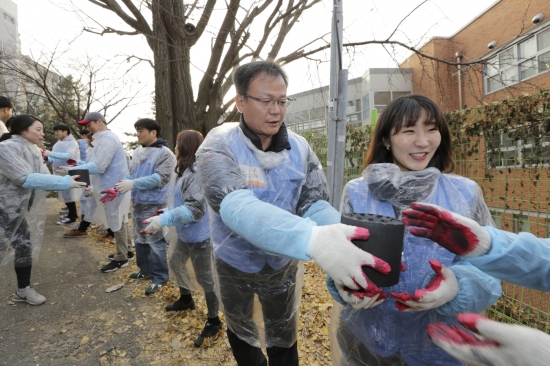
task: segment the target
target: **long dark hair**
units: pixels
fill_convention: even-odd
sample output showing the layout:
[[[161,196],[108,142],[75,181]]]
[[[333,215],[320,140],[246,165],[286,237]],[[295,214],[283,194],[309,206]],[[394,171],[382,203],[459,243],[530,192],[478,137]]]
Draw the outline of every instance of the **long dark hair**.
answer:
[[[423,112],[427,115],[424,123],[434,123],[435,127],[439,130],[441,137],[441,142],[432,159],[429,165],[437,168],[442,172],[451,172],[454,168],[454,162],[452,156],[452,143],[448,125],[439,107],[431,100],[424,96],[412,94],[406,96],[400,97],[389,103],[381,114],[376,126],[373,137],[366,155],[363,161],[363,169],[373,163],[393,163],[393,156],[390,150],[388,150],[384,144],[390,141],[392,133],[397,134],[402,127],[413,127],[421,116]]]
[[[176,146],[178,154],[177,160],[177,164],[175,168],[175,172],[180,178],[187,168],[188,168],[194,173],[193,165],[196,160],[196,152],[202,143],[204,139],[203,135],[199,132],[194,130],[183,130],[178,134],[177,139],[177,146]]]
[[[24,132],[28,130],[31,125],[36,121],[37,121],[43,124],[43,122],[35,116],[27,114],[23,114],[21,115],[15,116],[11,122],[10,127],[10,132],[3,134],[0,138],[0,142],[9,139],[14,135],[20,135]]]

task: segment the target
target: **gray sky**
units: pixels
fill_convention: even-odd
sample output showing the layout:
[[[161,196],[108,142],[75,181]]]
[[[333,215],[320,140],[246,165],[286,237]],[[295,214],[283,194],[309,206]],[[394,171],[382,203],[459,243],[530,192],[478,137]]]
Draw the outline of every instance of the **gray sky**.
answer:
[[[50,53],[57,45],[57,50],[63,52],[62,60],[67,61],[84,58],[86,54],[100,61],[124,55],[135,55],[147,59],[152,58],[152,53],[142,36],[96,35],[82,32],[83,24],[94,28],[99,24],[127,30],[130,28],[108,11],[83,0],[12,0],[18,5],[19,29],[23,53],[37,56],[42,52]],[[410,16],[403,21],[393,38],[420,46],[433,36],[450,36],[495,2],[495,0],[431,0],[424,3]],[[410,0],[344,0],[344,42],[387,38],[403,18],[422,2]],[[289,35],[279,56],[289,53],[306,43],[329,32],[332,13],[332,0],[324,0],[305,14]],[[133,132],[133,123],[140,117],[151,116],[151,94],[154,88],[153,70],[147,63],[140,63],[127,76],[126,82],[143,91],[138,105],[128,109],[111,127],[116,132],[126,131]],[[289,93],[291,94],[328,84],[328,62],[298,61],[287,66],[286,70],[290,78]],[[352,59],[345,57],[345,65],[350,71],[350,78],[359,77],[368,67],[396,67],[395,63],[382,46],[369,46],[358,50]],[[203,73],[200,66],[207,64],[211,39],[216,32],[216,26],[224,13],[223,2],[219,1],[213,14],[213,20],[199,43],[192,51],[193,66],[192,71],[193,83],[198,85]],[[108,70],[112,75],[124,73],[132,63],[113,62],[112,70]],[[407,54],[402,50],[397,50],[398,60],[403,61]],[[317,58],[326,59],[326,53],[320,53]],[[88,16],[77,13],[77,6]],[[261,33],[252,31],[252,37]],[[331,39],[328,34],[325,39]]]

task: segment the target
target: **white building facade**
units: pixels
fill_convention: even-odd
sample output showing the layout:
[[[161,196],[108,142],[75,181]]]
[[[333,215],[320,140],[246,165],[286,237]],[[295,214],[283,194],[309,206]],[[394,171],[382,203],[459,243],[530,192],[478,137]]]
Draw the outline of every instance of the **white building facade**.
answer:
[[[347,123],[356,126],[365,126],[373,123],[388,103],[398,97],[412,93],[412,70],[405,68],[370,68],[362,76],[348,81],[347,101]],[[310,90],[288,96],[296,99],[287,109],[284,122],[287,128],[297,133],[302,133],[310,131],[327,132],[329,87],[325,86]]]

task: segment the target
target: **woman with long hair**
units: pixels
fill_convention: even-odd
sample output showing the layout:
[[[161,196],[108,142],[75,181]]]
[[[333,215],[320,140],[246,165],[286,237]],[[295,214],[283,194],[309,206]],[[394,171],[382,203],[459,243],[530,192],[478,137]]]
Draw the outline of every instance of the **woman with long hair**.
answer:
[[[398,284],[383,289],[374,285],[367,291],[337,291],[332,279],[326,278],[332,296],[344,306],[335,306],[331,323],[333,358],[336,365],[461,365],[461,363],[433,344],[427,336],[427,325],[435,322],[456,323],[456,315],[461,312],[479,313],[494,303],[502,293],[499,281],[483,273],[463,259],[426,238],[415,237],[406,231],[402,259],[402,267]],[[478,184],[470,180],[450,173],[454,167],[450,132],[443,115],[435,103],[424,96],[408,95],[395,100],[386,106],[376,126],[370,146],[364,161],[362,176],[349,182],[344,189],[341,205],[342,214],[375,214],[401,219],[401,211],[410,207],[413,202],[433,203],[470,218],[483,225],[492,225],[492,220]]]
[[[10,126],[10,132],[3,134],[0,138],[0,189],[2,193],[0,197],[0,264],[7,264],[10,253],[14,251],[14,265],[18,284],[17,289],[12,298],[14,302],[26,302],[32,305],[40,305],[46,301],[45,297],[31,287],[31,273],[33,256],[36,259],[42,243],[46,213],[45,199],[46,195],[45,190],[64,190],[72,188],[82,188],[87,184],[75,181],[79,176],[57,176],[51,175],[45,164],[40,150],[37,146],[42,143],[44,135],[43,123],[37,117],[30,115],[19,115],[14,118]]]
[[[175,170],[177,177],[174,187],[173,203],[159,215],[146,220],[149,224],[144,231],[152,234],[164,226],[175,226],[175,234],[169,248],[169,270],[171,280],[178,285],[180,292],[180,298],[166,307],[166,311],[176,311],[190,309],[194,309],[195,305],[190,290],[204,290],[208,312],[206,324],[201,334],[195,341],[195,346],[200,347],[205,338],[212,337],[221,330],[221,323],[218,314],[218,301],[214,292],[211,261],[212,255],[212,247],[210,239],[209,217],[207,203],[200,190],[195,158],[195,154],[204,139],[200,132],[192,130],[183,130],[178,135],[175,149],[177,162]]]

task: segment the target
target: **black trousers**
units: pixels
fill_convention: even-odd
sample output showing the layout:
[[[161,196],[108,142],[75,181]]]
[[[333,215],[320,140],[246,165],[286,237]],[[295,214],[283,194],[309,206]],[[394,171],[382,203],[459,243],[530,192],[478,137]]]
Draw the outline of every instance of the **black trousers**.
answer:
[[[65,202],[67,209],[68,207],[68,212],[67,217],[72,220],[74,220],[78,219],[76,204],[75,202]]]
[[[254,297],[257,294],[261,306],[264,319],[266,338],[271,339],[278,339],[289,342],[296,337],[296,314],[294,310],[295,302],[295,292],[297,267],[294,262],[281,270],[274,270],[267,263],[263,269],[256,273],[245,273],[233,267],[219,259],[216,259],[216,267],[220,288],[221,301],[223,305],[225,317],[228,327],[228,338],[235,358],[239,366],[258,366],[269,365],[261,349],[253,346],[234,333],[238,331],[243,339],[258,339],[258,332],[253,323]],[[299,361],[296,341],[289,347],[282,347],[274,346],[266,348],[270,366],[298,366]]]
[[[267,366],[268,363],[261,349],[250,345],[246,342],[242,340],[229,329],[227,329],[227,334],[229,342],[231,346],[232,352],[239,366]],[[269,360],[269,366],[298,366],[299,362],[297,346],[297,341],[290,348],[278,347],[277,346],[266,348]]]
[[[14,260],[14,268],[17,276],[18,288],[24,288],[30,285],[30,281],[32,265],[32,251],[31,234],[25,218],[23,209],[21,207],[15,214],[11,214],[4,211],[0,211],[0,256],[8,254],[8,246],[12,247],[15,253]]]

